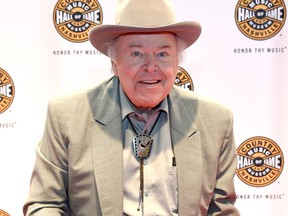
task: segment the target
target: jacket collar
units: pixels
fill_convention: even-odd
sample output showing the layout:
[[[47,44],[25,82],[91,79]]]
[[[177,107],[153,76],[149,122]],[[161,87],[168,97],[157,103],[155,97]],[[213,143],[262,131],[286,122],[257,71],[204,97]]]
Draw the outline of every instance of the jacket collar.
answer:
[[[97,107],[94,112],[94,116],[95,120],[105,125],[109,124],[112,121],[116,118],[118,118],[121,113],[120,101],[119,90],[119,80],[117,77],[113,76],[112,78],[108,80],[107,84],[102,92],[101,97],[96,99],[97,100]]]

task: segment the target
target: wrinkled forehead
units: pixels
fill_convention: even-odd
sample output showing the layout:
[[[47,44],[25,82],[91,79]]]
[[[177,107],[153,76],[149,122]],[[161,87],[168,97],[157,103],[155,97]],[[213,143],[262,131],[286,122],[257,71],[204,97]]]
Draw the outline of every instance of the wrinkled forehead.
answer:
[[[159,47],[176,47],[177,42],[177,38],[176,37],[173,33],[165,32],[161,32],[157,33],[133,33],[125,34],[120,36],[116,39],[119,46],[140,46]]]

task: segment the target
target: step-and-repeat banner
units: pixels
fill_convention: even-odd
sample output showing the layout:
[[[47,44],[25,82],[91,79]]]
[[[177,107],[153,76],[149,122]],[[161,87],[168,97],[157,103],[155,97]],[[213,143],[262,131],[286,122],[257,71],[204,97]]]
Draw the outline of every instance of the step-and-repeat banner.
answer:
[[[201,23],[203,30],[199,40],[187,50],[175,82],[189,91],[193,90],[198,93],[214,99],[233,109],[235,121],[234,125],[238,160],[235,181],[237,196],[236,205],[243,215],[256,215],[267,216],[284,214],[288,203],[288,176],[285,161],[288,150],[288,42],[287,1],[279,0],[241,0],[219,1],[172,0],[175,7],[178,21],[195,20]],[[109,59],[95,50],[88,40],[88,32],[93,26],[114,23],[114,0],[60,0],[38,1],[34,0],[22,1],[18,0],[12,1],[2,0],[0,6],[0,122],[0,215],[22,215],[22,207],[28,191],[30,178],[35,158],[35,147],[42,135],[46,114],[47,102],[50,98],[89,87],[112,75]]]

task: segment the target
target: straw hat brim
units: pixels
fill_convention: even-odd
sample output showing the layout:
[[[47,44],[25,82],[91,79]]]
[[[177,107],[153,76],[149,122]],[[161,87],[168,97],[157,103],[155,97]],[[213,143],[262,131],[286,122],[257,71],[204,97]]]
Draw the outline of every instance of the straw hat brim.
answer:
[[[96,49],[102,53],[107,56],[108,47],[113,41],[115,39],[121,35],[128,34],[139,33],[161,33],[166,32],[174,34],[179,39],[183,41],[187,49],[191,45],[197,40],[200,35],[201,31],[201,27],[199,23],[191,21],[184,21],[186,22],[181,22],[169,25],[157,27],[136,27],[132,26],[114,25],[100,25],[92,28],[89,34],[89,39],[91,43]]]

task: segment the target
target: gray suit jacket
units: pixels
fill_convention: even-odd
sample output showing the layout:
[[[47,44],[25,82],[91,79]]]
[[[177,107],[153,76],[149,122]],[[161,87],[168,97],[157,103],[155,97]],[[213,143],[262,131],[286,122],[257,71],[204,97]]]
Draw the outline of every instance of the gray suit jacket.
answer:
[[[121,216],[123,212],[123,147],[121,129],[121,109],[119,101],[119,79],[113,77],[89,91],[49,101],[46,124],[43,137],[37,149],[36,161],[31,180],[31,186],[28,198],[23,208],[26,215],[45,215],[49,216],[60,215],[95,216]],[[183,216],[194,215],[238,215],[238,211],[233,205],[235,197],[233,178],[236,167],[236,160],[233,133],[233,121],[231,112],[223,107],[199,97],[194,93],[174,86],[168,97],[172,141],[177,164],[178,178],[178,193],[179,215]]]

